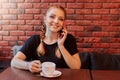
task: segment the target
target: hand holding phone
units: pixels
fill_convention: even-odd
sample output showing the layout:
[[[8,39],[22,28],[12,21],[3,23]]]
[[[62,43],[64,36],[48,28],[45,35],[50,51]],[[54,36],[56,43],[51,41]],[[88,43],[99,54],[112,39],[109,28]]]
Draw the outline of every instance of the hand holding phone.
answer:
[[[66,30],[65,22],[64,21],[64,26],[62,28],[59,32],[60,34],[61,39],[64,35],[63,32],[64,34],[64,30]]]
[[[62,38],[63,36],[63,28],[58,32],[60,33],[59,37]]]
[[[66,26],[62,26],[64,27],[59,31],[60,33],[58,40],[58,44],[59,46],[64,45],[64,42],[67,36],[67,31]],[[65,25],[65,24],[64,23],[64,25]]]

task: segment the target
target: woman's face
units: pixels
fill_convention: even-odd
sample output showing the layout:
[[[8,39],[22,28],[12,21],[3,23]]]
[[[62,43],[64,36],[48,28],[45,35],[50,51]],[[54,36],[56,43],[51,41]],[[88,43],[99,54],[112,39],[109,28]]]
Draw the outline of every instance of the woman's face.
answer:
[[[52,32],[57,32],[62,29],[65,19],[65,14],[61,9],[57,8],[50,8],[52,9],[48,10],[46,16],[45,15],[44,19],[46,26],[46,30],[48,30]]]

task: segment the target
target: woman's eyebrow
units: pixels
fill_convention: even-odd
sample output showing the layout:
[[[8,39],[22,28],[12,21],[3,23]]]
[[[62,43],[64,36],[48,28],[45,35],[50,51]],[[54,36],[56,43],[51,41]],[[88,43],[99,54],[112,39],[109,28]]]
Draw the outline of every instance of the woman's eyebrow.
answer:
[[[58,16],[56,14],[52,13],[50,16],[52,15],[53,16]],[[63,16],[59,16],[59,18],[61,18],[65,19],[65,17]]]

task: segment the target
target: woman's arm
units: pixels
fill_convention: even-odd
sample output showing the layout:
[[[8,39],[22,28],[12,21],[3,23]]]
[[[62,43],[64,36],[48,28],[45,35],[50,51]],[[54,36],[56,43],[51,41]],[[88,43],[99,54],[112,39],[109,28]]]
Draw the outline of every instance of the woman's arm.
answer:
[[[61,53],[63,56],[67,65],[72,69],[80,69],[81,65],[80,57],[79,57],[78,53],[74,54],[75,55],[70,55],[70,54],[66,49],[64,46],[59,46],[59,48],[61,52]]]
[[[17,68],[24,69],[28,70],[28,64],[30,63],[25,61],[26,57],[22,52],[18,52],[14,57],[11,62],[11,67],[16,67]]]
[[[11,67],[13,67],[21,69],[30,70],[32,72],[39,72],[41,69],[40,70],[41,64],[39,60],[35,60],[31,62],[29,62],[25,61],[26,57],[22,52],[18,52],[14,57],[11,62]]]
[[[72,69],[80,69],[81,66],[81,61],[80,61],[80,58],[79,56],[78,53],[75,53],[74,55],[71,55],[70,52],[65,48],[64,43],[67,38],[67,30],[66,27],[63,27],[61,35],[58,37],[58,46],[60,50],[62,55],[63,55],[63,57],[64,58],[67,65]],[[70,47],[69,49],[73,49],[74,47],[76,47],[75,43],[76,44],[76,41],[74,41],[74,39],[71,37],[71,38],[69,38],[69,41],[68,44],[71,44],[71,45],[66,45]],[[72,44],[71,41],[73,41]],[[61,35],[63,35],[61,36]],[[70,40],[71,39],[71,40]],[[74,45],[74,46],[73,46]],[[72,52],[72,51],[71,51]]]

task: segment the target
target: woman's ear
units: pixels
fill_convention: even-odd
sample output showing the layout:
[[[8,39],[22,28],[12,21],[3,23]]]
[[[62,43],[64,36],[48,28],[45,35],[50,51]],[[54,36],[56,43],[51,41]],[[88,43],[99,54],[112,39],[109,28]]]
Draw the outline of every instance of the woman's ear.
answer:
[[[66,27],[66,21],[64,21],[63,27]]]
[[[64,21],[62,29],[66,29],[66,21]]]

